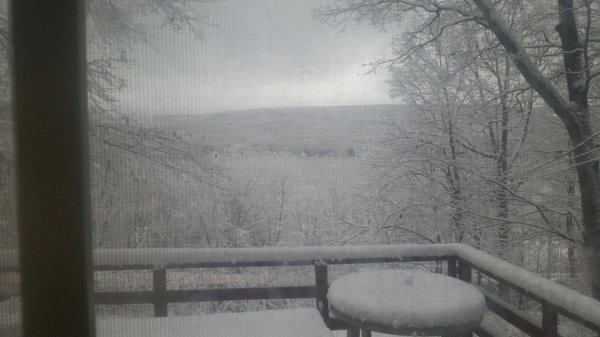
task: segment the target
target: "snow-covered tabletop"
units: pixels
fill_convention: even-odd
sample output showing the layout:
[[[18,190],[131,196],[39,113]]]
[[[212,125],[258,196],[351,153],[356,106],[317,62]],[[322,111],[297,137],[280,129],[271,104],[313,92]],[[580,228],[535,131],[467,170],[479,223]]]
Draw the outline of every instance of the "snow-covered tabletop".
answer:
[[[333,313],[340,319],[356,327],[385,333],[430,336],[435,335],[452,336],[471,331],[480,324],[486,309],[485,298],[476,287],[454,278],[439,274],[409,270],[380,270],[348,274],[335,280],[329,287],[328,297]]]

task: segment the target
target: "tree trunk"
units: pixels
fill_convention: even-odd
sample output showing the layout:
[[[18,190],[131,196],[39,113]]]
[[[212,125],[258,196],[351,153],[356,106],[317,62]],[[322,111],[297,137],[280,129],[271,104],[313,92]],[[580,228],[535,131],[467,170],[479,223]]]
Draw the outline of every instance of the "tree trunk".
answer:
[[[583,215],[584,235],[584,249],[586,254],[591,280],[592,293],[595,298],[600,299],[600,190],[599,161],[592,156],[595,149],[587,102],[589,79],[589,69],[585,59],[583,44],[579,34],[572,0],[558,0],[559,24],[555,27],[560,36],[563,53],[564,68],[566,75],[568,94],[567,101],[549,80],[539,69],[521,43],[502,19],[490,0],[472,0],[482,13],[487,28],[494,33],[507,52],[513,55],[513,61],[525,79],[562,121],[569,134],[573,149],[574,159],[580,189]]]
[[[591,283],[592,293],[595,298],[600,299],[600,232],[599,228],[600,224],[600,181],[598,160],[592,160],[589,151],[593,149],[593,142],[590,141],[591,145],[581,146],[581,150],[575,152],[575,160],[577,167],[577,174],[580,186],[583,216],[584,234],[584,249],[591,278]]]
[[[584,234],[584,247],[587,257],[588,265],[590,270],[592,293],[595,298],[600,299],[600,172],[598,160],[594,158],[595,147],[588,106],[589,69],[585,59],[583,44],[579,35],[574,9],[573,0],[558,0],[559,13],[559,24],[555,27],[560,36],[563,49],[563,58],[567,84],[570,107],[569,112],[575,123],[565,124],[574,148],[574,160],[580,187],[583,214]]]
[[[568,201],[567,206],[569,212],[566,217],[566,230],[568,234],[572,237],[574,237],[574,217],[571,212],[572,212],[574,202],[575,186],[574,182],[573,182],[570,177],[567,186]],[[568,265],[569,275],[571,279],[576,279],[577,275],[577,261],[575,252],[576,246],[572,241],[568,243],[567,251]]]
[[[552,236],[549,236],[548,239],[547,243],[546,260],[546,278],[551,279],[555,263],[555,248],[554,241]]]
[[[450,151],[452,165],[448,165],[445,172],[451,194],[451,198],[450,203],[453,208],[451,217],[455,235],[455,241],[459,243],[463,242],[465,235],[464,212],[464,204],[461,179],[459,169],[455,166],[458,162],[458,158],[454,132],[453,122],[449,117],[448,124],[448,143]]]

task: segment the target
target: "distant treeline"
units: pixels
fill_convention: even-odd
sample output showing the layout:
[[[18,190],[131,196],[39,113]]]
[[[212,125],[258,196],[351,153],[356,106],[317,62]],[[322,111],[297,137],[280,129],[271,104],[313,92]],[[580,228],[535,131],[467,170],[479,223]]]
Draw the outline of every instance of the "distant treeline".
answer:
[[[351,147],[327,148],[305,147],[301,149],[296,148],[292,149],[291,153],[296,155],[314,157],[352,157],[356,156],[356,151]]]
[[[253,151],[279,153],[288,153],[299,156],[316,157],[354,157],[358,154],[354,147],[341,145],[337,146],[325,145],[310,145],[306,144],[289,146],[284,146],[271,144],[267,145],[253,144],[251,147]]]

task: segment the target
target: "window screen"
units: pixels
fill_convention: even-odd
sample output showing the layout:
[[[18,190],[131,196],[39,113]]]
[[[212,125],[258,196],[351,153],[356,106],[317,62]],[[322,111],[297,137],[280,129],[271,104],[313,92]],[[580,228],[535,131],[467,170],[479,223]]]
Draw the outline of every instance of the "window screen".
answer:
[[[19,276],[17,272],[17,255],[18,241],[16,221],[16,181],[15,162],[14,125],[12,112],[11,97],[10,46],[8,16],[8,1],[0,1],[0,8],[0,252],[0,301],[0,335],[4,336],[19,335],[20,331],[20,287]]]
[[[98,336],[202,336],[329,335],[331,330],[348,329],[348,336],[357,335],[358,328],[386,332],[402,332],[405,324],[418,333],[436,331],[426,324],[448,326],[457,321],[479,336],[537,334],[575,336],[595,335],[600,328],[595,297],[600,299],[600,232],[600,177],[596,148],[596,72],[598,8],[592,1],[531,2],[509,1],[491,4],[486,1],[259,0],[169,1],[141,0],[89,0],[86,6],[88,93],[95,311]],[[19,298],[15,257],[16,240],[12,126],[10,111],[9,58],[6,19],[0,18],[0,168],[0,328],[19,328]],[[443,274],[469,282],[442,292],[435,282],[449,278],[429,275],[414,288],[410,275],[384,284],[390,295],[363,299],[355,312],[342,296],[327,297],[329,285],[352,273],[361,281],[353,287],[335,287],[351,299],[361,286],[385,280],[364,275],[408,275],[415,272]],[[462,296],[450,310],[438,315],[444,297],[464,286],[472,296]],[[406,311],[433,316],[414,327],[394,315]],[[392,300],[361,316],[375,298],[383,300]],[[466,311],[462,301],[479,301],[482,307]],[[394,306],[405,298],[412,302],[407,306]]]

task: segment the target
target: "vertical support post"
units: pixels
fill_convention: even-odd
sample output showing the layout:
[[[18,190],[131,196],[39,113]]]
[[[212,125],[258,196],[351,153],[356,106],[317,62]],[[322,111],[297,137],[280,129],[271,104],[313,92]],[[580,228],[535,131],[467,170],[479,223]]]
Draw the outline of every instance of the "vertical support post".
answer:
[[[371,330],[367,329],[361,329],[361,337],[371,337],[372,335]]]
[[[466,261],[462,259],[458,259],[458,278],[466,282],[471,283],[472,279],[472,269],[470,264]]]
[[[86,65],[85,0],[66,0],[59,2],[36,0],[15,0],[10,3],[13,51],[14,79],[13,101],[15,110],[16,156],[18,199],[18,223],[23,335],[29,337],[72,336],[94,336],[93,286],[90,217]]]
[[[447,270],[448,276],[456,278],[458,276],[457,263],[457,259],[455,258],[449,258],[447,262]]]
[[[458,264],[456,272],[459,279],[468,283],[471,283],[472,279],[472,268],[470,264],[466,261],[462,259],[458,258],[457,260],[457,264]],[[470,332],[468,332],[456,337],[472,337],[474,333]],[[449,269],[449,274],[450,272],[450,267]]]
[[[558,314],[554,308],[547,304],[542,304],[542,337],[558,337]]]
[[[323,319],[327,326],[329,326],[329,305],[327,297],[328,289],[328,272],[327,265],[323,262],[315,264],[315,282],[317,289],[317,293],[316,304],[319,311]]]
[[[154,304],[153,302],[154,310],[154,317],[167,317],[168,313],[168,309],[167,302],[165,297],[167,289],[166,280],[166,271],[165,267],[160,269],[153,269],[153,286]]]

